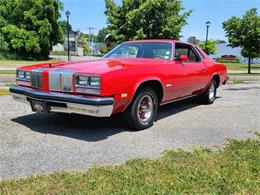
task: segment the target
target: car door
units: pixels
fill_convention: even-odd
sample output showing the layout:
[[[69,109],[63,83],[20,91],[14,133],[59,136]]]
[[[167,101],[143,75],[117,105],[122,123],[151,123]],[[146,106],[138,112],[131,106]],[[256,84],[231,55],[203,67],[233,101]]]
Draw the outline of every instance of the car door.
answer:
[[[184,95],[192,95],[200,93],[205,87],[205,84],[206,86],[208,80],[206,72],[206,68],[205,64],[200,57],[195,49],[191,46],[188,49],[188,61],[186,62],[182,62],[183,71],[186,73],[187,79],[187,87],[184,93],[186,94]]]
[[[200,92],[204,88],[207,81],[206,74],[206,69],[205,65],[200,57],[191,45],[180,43],[175,43],[174,59],[171,63],[171,67],[172,71],[168,75],[167,82],[171,87],[167,89],[168,99],[177,99],[186,97],[194,95]],[[187,61],[179,61],[181,55],[185,55],[189,57]]]

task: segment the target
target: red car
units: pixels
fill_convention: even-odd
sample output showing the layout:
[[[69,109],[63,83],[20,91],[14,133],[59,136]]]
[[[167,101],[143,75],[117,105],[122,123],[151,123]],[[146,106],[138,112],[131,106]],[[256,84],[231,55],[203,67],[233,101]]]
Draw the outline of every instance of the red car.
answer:
[[[226,83],[227,79],[227,73],[226,66],[215,62],[210,58],[197,46],[173,40],[140,40],[136,41],[131,41],[120,44],[101,59],[92,61],[58,62],[59,63],[44,64],[22,67],[17,70],[17,86],[9,87],[14,99],[29,103],[33,111],[40,112],[57,112],[76,113],[99,117],[109,117],[113,114],[122,113],[127,123],[135,129],[144,129],[152,126],[156,118],[158,107],[171,102],[195,96],[200,96],[206,104],[210,104],[214,102],[216,95],[216,91],[219,86]]]

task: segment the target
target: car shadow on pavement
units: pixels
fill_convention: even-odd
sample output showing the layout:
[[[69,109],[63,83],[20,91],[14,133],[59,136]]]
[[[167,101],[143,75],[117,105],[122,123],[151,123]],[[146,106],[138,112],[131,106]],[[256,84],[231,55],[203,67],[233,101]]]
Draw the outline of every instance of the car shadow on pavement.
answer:
[[[125,131],[131,131],[131,129],[127,128],[122,121],[120,116],[116,115],[109,118],[98,118],[85,116],[81,115],[71,114],[61,114],[57,113],[43,114],[35,113],[11,119],[12,121],[20,124],[25,126],[31,130],[39,133],[56,135],[68,137],[85,141],[94,142],[106,139],[111,136],[119,133]],[[159,108],[159,110],[157,118],[157,122],[164,118],[171,116],[198,106],[203,105],[195,98],[180,101],[165,105]]]

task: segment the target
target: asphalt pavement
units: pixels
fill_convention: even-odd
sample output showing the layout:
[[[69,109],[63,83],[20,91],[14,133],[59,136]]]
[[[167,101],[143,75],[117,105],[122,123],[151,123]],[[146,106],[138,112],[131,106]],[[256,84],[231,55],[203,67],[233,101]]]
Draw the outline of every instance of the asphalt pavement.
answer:
[[[229,138],[242,139],[246,139],[255,135],[251,132],[260,131],[260,84],[238,84],[234,85],[228,85],[218,90],[218,97],[213,105],[202,105],[195,99],[178,102],[163,106],[159,110],[158,119],[154,126],[146,130],[134,132],[124,126],[118,117],[106,118],[94,118],[77,115],[51,114],[33,114],[27,105],[13,101],[11,96],[0,96],[0,179],[7,178],[15,178],[38,174],[45,174],[53,172],[62,171],[82,170],[94,165],[115,164],[123,163],[127,160],[139,157],[147,157],[151,158],[158,157],[164,150],[180,148],[186,150],[191,150],[193,146],[198,146],[218,149]]]

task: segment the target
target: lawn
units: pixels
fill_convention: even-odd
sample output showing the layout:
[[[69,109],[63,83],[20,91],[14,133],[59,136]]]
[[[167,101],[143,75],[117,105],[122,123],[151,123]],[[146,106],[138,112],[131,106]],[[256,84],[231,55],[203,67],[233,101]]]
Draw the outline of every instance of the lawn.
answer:
[[[17,67],[36,64],[48,63],[57,61],[57,59],[50,59],[48,60],[42,61],[32,60],[30,61],[26,60],[28,61],[24,60],[0,60],[0,68],[3,67]]]
[[[218,151],[212,151],[208,149],[195,149],[191,152],[179,150],[175,151],[167,151],[160,157],[153,160],[142,158],[131,160],[122,165],[115,166],[93,167],[85,171],[79,172],[64,172],[47,175],[42,175],[16,180],[4,180],[0,182],[0,194],[96,194],[260,194],[260,136],[255,140],[240,141],[234,140],[227,141],[224,147],[218,147]]]
[[[227,65],[227,69],[230,70],[246,70],[248,69],[248,65],[247,64],[237,63],[223,63]],[[260,70],[260,64],[252,64],[251,67],[252,70]]]
[[[252,74],[244,73],[228,73],[228,76],[260,76],[260,73],[250,73]]]
[[[0,70],[0,74],[16,74],[16,70]]]

